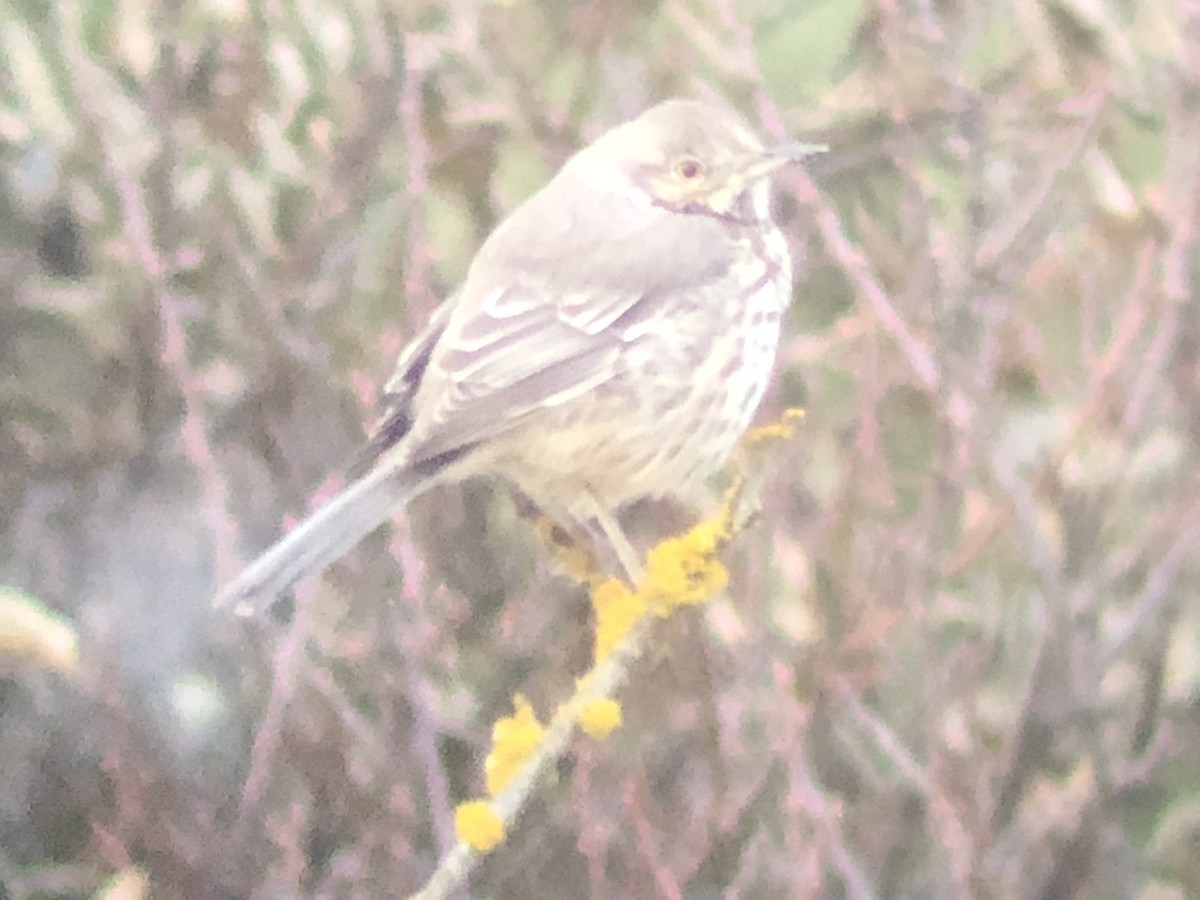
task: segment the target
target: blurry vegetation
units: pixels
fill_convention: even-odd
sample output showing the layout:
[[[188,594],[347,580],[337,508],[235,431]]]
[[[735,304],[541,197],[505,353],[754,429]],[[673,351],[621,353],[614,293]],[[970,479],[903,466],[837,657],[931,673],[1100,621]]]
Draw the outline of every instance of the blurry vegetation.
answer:
[[[521,691],[543,716],[589,662],[590,626],[583,592],[558,575],[502,490],[485,484],[438,492],[268,622],[238,623],[208,611],[214,586],[272,538],[352,452],[397,348],[460,278],[485,234],[584,141],[666,95],[723,96],[768,135],[829,142],[833,152],[783,179],[778,203],[799,263],[795,302],[765,420],[798,403],[809,415],[766,474],[762,516],[735,548],[729,598],[667,627],[625,694],[624,724],[603,744],[582,739],[472,882],[472,897],[1171,898],[1200,897],[1200,301],[1196,281],[1200,188],[1200,5],[1193,0],[903,0],[586,0],[582,2],[293,0],[276,3],[10,0],[0,10],[0,619],[0,897],[393,897],[419,888],[453,838],[453,804],[480,793],[491,724]],[[680,522],[652,508],[635,516],[647,537]]]

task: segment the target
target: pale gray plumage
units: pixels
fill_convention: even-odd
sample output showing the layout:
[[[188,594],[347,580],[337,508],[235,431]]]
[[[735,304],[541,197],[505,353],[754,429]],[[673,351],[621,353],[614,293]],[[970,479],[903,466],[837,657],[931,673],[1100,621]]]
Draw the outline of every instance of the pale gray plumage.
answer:
[[[726,110],[688,101],[670,101],[609,132],[571,158],[548,184],[500,224],[478,252],[463,285],[405,350],[385,391],[384,413],[351,485],[276,544],[227,587],[218,599],[246,614],[264,606],[301,578],[323,569],[389,517],[398,506],[435,483],[484,473],[506,477],[549,513],[581,523],[642,496],[679,492],[720,466],[747,426],[767,383],[783,309],[791,294],[791,269],[785,241],[770,218],[766,177],[780,166],[815,151],[799,144],[766,151],[753,132]]]

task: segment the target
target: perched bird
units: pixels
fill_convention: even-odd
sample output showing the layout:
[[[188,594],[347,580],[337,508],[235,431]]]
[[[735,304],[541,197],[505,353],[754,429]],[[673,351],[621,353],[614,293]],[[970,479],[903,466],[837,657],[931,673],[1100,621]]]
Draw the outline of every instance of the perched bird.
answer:
[[[246,615],[266,606],[300,579],[323,570],[391,516],[405,502],[436,484],[483,474],[502,476],[549,515],[606,537],[628,574],[636,577],[640,564],[616,522],[616,511],[634,499],[684,494],[722,465],[747,427],[769,381],[784,309],[790,300],[792,269],[786,241],[771,217],[768,177],[782,166],[824,148],[798,143],[769,148],[730,111],[698,102],[671,100],[608,132],[570,158],[554,178],[499,225],[474,257],[465,281],[404,350],[385,389],[383,412],[354,481],[270,548],[224,589],[216,601]]]

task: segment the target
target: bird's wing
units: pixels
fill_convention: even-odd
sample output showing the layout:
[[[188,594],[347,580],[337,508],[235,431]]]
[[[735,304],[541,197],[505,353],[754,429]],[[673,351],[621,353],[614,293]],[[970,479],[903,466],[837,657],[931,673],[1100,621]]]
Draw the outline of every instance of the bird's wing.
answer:
[[[533,410],[564,403],[597,387],[618,371],[618,357],[625,343],[635,337],[654,315],[656,305],[650,292],[597,290],[584,296],[525,281],[490,292],[471,314],[449,324],[428,364],[421,389],[419,456],[428,457],[469,446],[517,424]]]
[[[665,303],[726,275],[734,259],[719,225],[709,217],[669,215],[648,205],[635,207],[620,198],[592,198],[590,203],[567,202],[553,183],[502,224],[481,249],[459,294],[445,305],[431,325],[402,357],[402,364],[388,385],[389,394],[401,399],[373,450],[372,460],[411,432],[409,465],[461,451],[517,424],[536,409],[564,403],[597,387],[618,371],[616,362],[625,345],[658,326]]]
[[[544,285],[516,284],[487,296],[476,314],[466,317],[448,337],[444,335],[457,307],[458,294],[446,300],[401,353],[380,400],[380,413],[369,439],[348,467],[350,476],[359,477],[412,430],[415,419],[414,401],[429,376],[425,395],[433,402],[421,412],[423,438],[419,455],[426,458],[477,442],[537,407],[563,401],[588,390],[610,375],[621,343],[635,337],[649,307],[645,292],[596,291],[589,296],[572,292],[553,301]],[[503,417],[488,415],[503,410]]]
[[[428,323],[404,348],[397,359],[393,373],[385,385],[379,401],[379,414],[368,440],[349,465],[348,473],[353,479],[362,476],[381,455],[405,437],[411,429],[413,422],[412,404],[434,350],[449,320],[458,296],[453,294],[434,311]]]

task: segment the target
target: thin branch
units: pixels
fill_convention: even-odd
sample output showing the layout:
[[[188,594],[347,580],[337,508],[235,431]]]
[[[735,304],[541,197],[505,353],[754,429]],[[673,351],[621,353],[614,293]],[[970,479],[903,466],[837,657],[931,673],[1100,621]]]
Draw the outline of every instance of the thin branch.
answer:
[[[534,787],[563,754],[579,723],[583,711],[594,701],[613,698],[629,676],[631,667],[643,654],[657,621],[654,616],[643,616],[606,659],[594,669],[569,701],[562,706],[551,721],[536,749],[516,776],[491,802],[507,831],[531,797]],[[463,885],[484,855],[459,840],[443,858],[425,887],[414,896],[414,900],[441,900]]]

